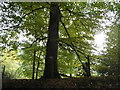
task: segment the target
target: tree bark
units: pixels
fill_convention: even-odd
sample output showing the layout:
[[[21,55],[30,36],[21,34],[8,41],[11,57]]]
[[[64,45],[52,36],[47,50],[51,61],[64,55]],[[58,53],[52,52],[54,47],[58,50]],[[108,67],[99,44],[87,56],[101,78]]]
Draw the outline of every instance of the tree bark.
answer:
[[[2,69],[3,67],[2,74],[2,78],[4,78],[5,70],[5,65],[3,65]]]
[[[51,3],[50,12],[50,20],[48,32],[48,38],[46,52],[45,64],[45,68],[43,78],[60,78],[60,76],[58,72],[57,59],[58,44],[58,40],[59,36],[58,33],[59,29],[58,31],[59,27],[60,12],[59,8],[58,3],[53,2]]]
[[[32,75],[32,79],[34,79],[35,68],[35,64],[36,56],[36,51],[34,51],[34,55],[33,64],[33,70]]]
[[[89,55],[85,58],[87,58],[87,62],[85,64],[85,69],[84,67],[85,75],[85,76],[90,77],[91,76],[90,67],[90,59]]]
[[[91,76],[90,67],[90,56],[88,54],[87,59],[88,60],[87,67],[87,76],[91,77],[89,76]]]
[[[38,71],[40,63],[39,59],[41,58],[39,58],[37,63],[36,74],[36,80],[38,76]]]

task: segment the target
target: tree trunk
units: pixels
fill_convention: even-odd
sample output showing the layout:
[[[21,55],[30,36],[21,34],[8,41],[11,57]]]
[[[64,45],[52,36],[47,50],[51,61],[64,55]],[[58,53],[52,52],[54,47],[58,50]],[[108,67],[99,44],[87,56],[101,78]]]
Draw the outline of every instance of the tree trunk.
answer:
[[[51,3],[50,12],[50,20],[48,32],[48,38],[46,52],[45,64],[45,68],[43,78],[60,78],[60,76],[58,72],[57,59],[58,44],[58,40],[59,36],[58,33],[59,25],[60,13],[58,3],[53,2]]]
[[[38,71],[40,63],[39,59],[41,58],[39,58],[37,63],[36,74],[36,80],[38,76]]]
[[[36,80],[38,77],[38,72],[40,64],[40,61],[41,51],[40,51],[37,64],[36,71]]]
[[[35,67],[35,63],[36,55],[36,51],[34,51],[34,55],[33,64],[33,70],[32,75],[32,79],[34,79]]]
[[[5,70],[5,65],[3,65],[2,69],[3,67],[2,72],[2,78],[4,78]]]
[[[87,58],[86,69],[86,76],[90,77],[91,76],[90,67],[90,59],[88,54]]]
[[[90,67],[90,59],[89,55],[85,58],[87,59],[87,63],[86,61],[84,65],[83,63],[83,71],[84,69],[83,75],[89,77],[91,76]]]

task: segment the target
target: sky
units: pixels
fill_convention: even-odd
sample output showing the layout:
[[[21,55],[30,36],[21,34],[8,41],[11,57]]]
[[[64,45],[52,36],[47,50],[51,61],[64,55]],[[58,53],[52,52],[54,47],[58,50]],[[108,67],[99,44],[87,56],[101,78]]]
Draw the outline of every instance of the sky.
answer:
[[[110,20],[109,20],[104,19],[100,20],[105,22],[101,23],[101,25],[103,28],[103,29],[107,30],[105,31],[102,31],[98,33],[94,36],[95,42],[95,44],[98,46],[96,47],[97,51],[96,52],[94,52],[98,54],[99,51],[99,53],[103,50],[106,50],[104,48],[106,44],[105,44],[107,36],[105,33],[107,31],[110,31],[108,30],[110,29],[105,27],[107,26],[111,26],[113,23],[115,19],[115,14],[112,12],[110,12],[105,15],[108,15],[110,18]]]
[[[97,34],[94,36],[95,40],[95,44],[97,45],[96,50],[97,48],[97,51],[101,52],[99,51],[104,50],[105,43],[106,41],[105,42],[106,36],[107,35],[103,33],[105,32],[101,32]]]

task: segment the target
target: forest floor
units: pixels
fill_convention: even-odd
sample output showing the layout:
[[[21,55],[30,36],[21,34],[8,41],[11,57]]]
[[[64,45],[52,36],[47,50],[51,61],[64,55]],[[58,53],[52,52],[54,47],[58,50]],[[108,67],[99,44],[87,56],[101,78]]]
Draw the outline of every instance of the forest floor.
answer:
[[[69,78],[53,79],[39,79],[35,80],[29,79],[3,79],[2,82],[2,88],[3,90],[6,89],[10,88],[11,89],[26,88],[26,89],[28,88],[37,90],[40,89],[40,90],[43,89],[62,89],[60,90],[66,89],[64,90],[68,89],[67,90],[71,88],[75,90],[81,90],[81,89],[83,90],[85,88],[91,88],[93,90],[97,90],[97,89],[101,90],[105,90],[107,88],[113,88],[113,90],[117,90],[120,89],[120,76],[111,76],[107,77],[87,77],[73,78]]]

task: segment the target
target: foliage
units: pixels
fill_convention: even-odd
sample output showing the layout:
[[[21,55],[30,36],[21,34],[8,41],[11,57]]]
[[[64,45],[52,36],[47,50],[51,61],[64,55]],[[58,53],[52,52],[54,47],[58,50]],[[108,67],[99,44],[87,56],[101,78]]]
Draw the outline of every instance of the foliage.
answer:
[[[106,51],[103,52],[102,58],[100,62],[100,64],[97,69],[99,73],[101,73],[103,75],[120,75],[120,68],[119,70],[120,66],[120,21],[119,23],[120,19],[119,17],[120,17],[119,11],[120,13],[120,8],[117,6],[120,4],[115,4],[115,6],[114,13],[116,10],[116,17],[114,17],[114,21],[113,25],[108,28],[111,29],[107,33],[108,38],[105,40],[107,40],[106,47],[105,46]]]
[[[15,50],[19,49],[19,50],[24,53],[21,53],[21,60],[20,62],[22,63],[17,71],[17,74],[22,76],[20,77],[31,78],[32,76],[32,66],[34,57],[33,52],[36,51],[36,62],[35,69],[37,69],[37,64],[39,60],[40,62],[40,66],[38,70],[39,72],[39,77],[43,75],[42,74],[44,69],[44,60],[45,56],[46,44],[48,38],[49,16],[50,4],[52,3],[42,2],[25,2],[27,3],[18,2],[14,3],[12,2],[10,3],[4,3],[0,4],[0,9],[2,12],[0,16],[1,16],[1,20],[0,22],[2,26],[0,26],[1,30],[1,32],[2,42],[0,42],[3,50],[7,48],[11,49],[12,50],[16,49]],[[99,32],[99,27],[101,30],[102,26],[101,23],[105,21],[104,20],[109,18],[106,13],[110,12],[109,11],[109,10],[113,11],[113,7],[112,3],[106,3],[102,2],[96,3],[97,2],[90,3],[80,2],[67,3],[63,2],[65,3],[59,3],[60,11],[61,15],[61,19],[59,23],[59,37],[58,42],[59,40],[58,59],[58,64],[59,72],[65,74],[73,74],[73,76],[82,75],[83,75],[84,69],[83,71],[83,66],[87,60],[87,58],[86,60],[87,55],[94,56],[92,52],[93,49],[94,51],[94,46],[92,42],[93,39],[94,41],[94,36],[96,32]],[[92,63],[95,60],[91,60]],[[19,37],[24,37],[22,38]],[[35,74],[37,73],[36,71]]]
[[[0,59],[0,64],[2,64],[4,70],[5,69],[4,73],[3,71],[4,75],[3,78],[12,78],[10,79],[15,78],[19,78],[17,74],[16,76],[16,71],[20,66],[21,63],[22,65],[20,58],[19,56],[18,58],[18,53],[19,55],[18,51],[10,51],[4,50],[2,53],[2,57]]]

